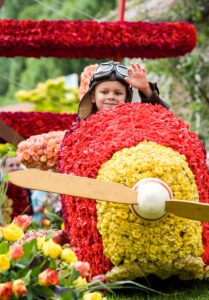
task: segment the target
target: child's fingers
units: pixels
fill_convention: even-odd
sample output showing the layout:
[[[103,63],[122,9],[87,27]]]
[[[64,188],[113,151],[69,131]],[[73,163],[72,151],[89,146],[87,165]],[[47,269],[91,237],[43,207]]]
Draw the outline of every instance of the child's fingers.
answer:
[[[134,72],[130,67],[128,70],[129,75],[132,76]]]
[[[131,66],[134,72],[137,72],[139,69],[137,65],[138,64],[131,64]]]
[[[132,79],[128,77],[125,77],[124,80],[130,85],[132,85]]]
[[[138,70],[143,73],[145,72],[145,68],[142,66],[138,64],[137,63]]]
[[[133,73],[128,72],[131,74],[136,73],[146,73],[146,72],[145,68],[141,66],[138,64],[131,64],[132,69],[128,69],[133,71],[131,72]]]

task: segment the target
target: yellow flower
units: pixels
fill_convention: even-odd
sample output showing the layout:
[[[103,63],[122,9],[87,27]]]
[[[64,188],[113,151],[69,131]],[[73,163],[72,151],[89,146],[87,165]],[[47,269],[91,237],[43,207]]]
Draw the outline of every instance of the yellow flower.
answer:
[[[4,272],[8,270],[10,267],[10,263],[8,254],[1,254],[0,257],[0,272]]]
[[[77,261],[77,258],[74,252],[69,248],[66,248],[62,250],[61,258],[67,262],[68,263],[74,262]]]
[[[23,237],[24,236],[24,232],[23,232],[22,228],[21,228],[18,226],[14,224],[10,224],[6,226],[3,230],[3,234],[5,239],[9,241],[15,241]]]
[[[99,300],[104,299],[102,296],[102,294],[98,292],[94,292],[92,293],[87,293],[83,296],[83,300]]]
[[[79,277],[75,280],[73,282],[74,286],[78,289],[85,289],[87,285],[87,283],[86,278],[82,278],[81,276]]]
[[[65,230],[65,227],[63,222],[61,225],[61,229],[64,230]]]
[[[37,249],[40,250],[42,249],[43,244],[45,240],[45,237],[38,237],[37,240]]]
[[[42,249],[43,253],[45,256],[49,256],[50,258],[55,259],[60,255],[61,255],[62,251],[62,247],[54,242],[52,239],[49,240],[43,243]]]

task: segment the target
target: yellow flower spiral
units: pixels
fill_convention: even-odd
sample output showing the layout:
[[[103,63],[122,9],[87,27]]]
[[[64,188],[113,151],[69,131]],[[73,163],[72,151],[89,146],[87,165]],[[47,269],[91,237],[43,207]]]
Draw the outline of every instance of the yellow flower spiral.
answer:
[[[103,202],[97,201],[98,229],[102,236],[105,255],[110,259],[115,266],[108,274],[110,280],[115,280],[125,278],[134,278],[152,273],[164,278],[176,274],[183,278],[186,273],[191,274],[191,277],[202,278],[203,276],[204,263],[200,257],[203,251],[202,240],[202,228],[200,222],[181,218],[171,214],[160,220],[153,222],[145,221],[136,217],[131,211],[128,205]],[[100,169],[97,178],[99,180],[109,181],[123,184],[131,188],[140,180],[145,178],[152,177],[161,179],[171,188],[175,199],[183,199],[187,200],[198,201],[198,193],[193,174],[188,165],[185,157],[170,148],[162,146],[153,142],[144,141],[133,147],[123,149],[115,153],[110,160],[104,163]]]

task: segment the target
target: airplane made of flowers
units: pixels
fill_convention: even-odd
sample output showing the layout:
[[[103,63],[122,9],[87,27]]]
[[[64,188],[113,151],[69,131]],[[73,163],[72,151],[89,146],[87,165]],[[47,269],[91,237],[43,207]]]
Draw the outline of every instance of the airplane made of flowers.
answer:
[[[34,172],[25,174],[31,174],[31,178],[26,182],[24,176],[19,174],[18,184],[31,188],[37,188],[56,191],[66,195],[62,195],[63,217],[66,229],[71,240],[71,245],[74,249],[79,259],[90,263],[94,275],[105,274],[109,280],[142,277],[153,273],[163,279],[176,274],[183,279],[197,278],[201,279],[208,277],[209,252],[209,237],[208,233],[209,223],[199,221],[208,221],[209,183],[209,175],[205,160],[206,156],[204,148],[197,135],[189,130],[188,125],[170,111],[156,105],[135,103],[137,104],[121,104],[108,112],[100,112],[85,121],[81,121],[79,127],[74,132],[70,130],[64,133],[59,152],[57,163],[57,169],[60,173],[69,174],[69,178],[81,178],[79,190],[76,183],[70,190],[70,182],[66,183],[66,175],[54,174],[54,176],[60,176],[60,180],[56,178],[56,184],[50,184],[50,177],[54,177],[52,172],[46,172],[47,181],[44,174],[35,184]],[[140,200],[153,202],[151,217],[144,207],[138,209],[136,203],[140,204]],[[104,198],[100,197],[96,187],[101,181],[110,186],[105,188]],[[27,140],[19,144],[19,155],[24,159],[24,154],[30,150],[24,144]],[[150,177],[155,185],[149,185],[150,194],[141,182],[147,182]],[[38,136],[29,138],[31,146],[38,147]],[[85,178],[93,180],[92,184],[86,191]],[[11,174],[11,180],[17,184],[18,174]],[[164,192],[164,204],[158,205],[161,200]],[[134,187],[139,189],[138,197],[136,191],[130,189]],[[120,187],[114,195],[114,186]],[[121,196],[126,192],[126,197]],[[152,210],[157,207],[157,212]]]

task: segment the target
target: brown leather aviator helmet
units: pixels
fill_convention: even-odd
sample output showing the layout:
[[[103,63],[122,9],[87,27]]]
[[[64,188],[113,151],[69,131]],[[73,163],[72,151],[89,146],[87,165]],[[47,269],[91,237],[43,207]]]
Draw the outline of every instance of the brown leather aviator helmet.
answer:
[[[124,78],[129,76],[128,71],[128,69],[124,66],[119,64],[119,63],[112,61],[104,63],[101,63],[93,74],[91,78],[89,86],[89,90],[87,92],[82,98],[79,105],[78,111],[78,115],[79,119],[85,119],[90,115],[92,114],[94,106],[91,100],[91,94],[93,90],[94,87],[98,84],[105,81],[119,81],[126,86],[126,91],[127,93],[125,102],[131,102],[132,100],[133,93],[132,89],[124,79]]]

